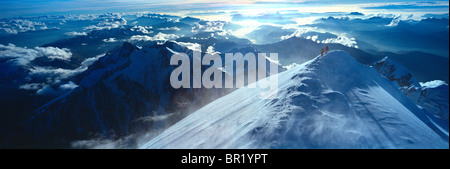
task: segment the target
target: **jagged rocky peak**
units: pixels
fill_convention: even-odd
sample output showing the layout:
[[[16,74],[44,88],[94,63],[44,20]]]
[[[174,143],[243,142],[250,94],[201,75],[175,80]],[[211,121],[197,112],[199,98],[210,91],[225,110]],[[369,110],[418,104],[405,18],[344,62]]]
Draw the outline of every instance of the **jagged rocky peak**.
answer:
[[[407,68],[388,57],[386,57],[381,60],[373,64],[373,67],[383,76],[384,76],[390,80],[390,81],[397,82],[400,87],[406,87],[408,88],[412,86],[416,87],[420,87],[419,83],[410,72]]]

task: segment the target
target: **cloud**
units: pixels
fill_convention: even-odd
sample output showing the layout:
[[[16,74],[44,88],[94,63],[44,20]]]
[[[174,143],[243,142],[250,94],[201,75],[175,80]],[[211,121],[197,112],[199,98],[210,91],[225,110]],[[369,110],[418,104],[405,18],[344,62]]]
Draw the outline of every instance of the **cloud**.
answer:
[[[153,33],[153,31],[149,31],[149,29],[152,29],[152,26],[135,26],[129,29],[132,31],[140,32],[144,34],[148,34]]]
[[[159,33],[152,38],[156,41],[163,41],[174,40],[180,37],[178,35],[170,34]]]
[[[97,60],[105,55],[100,55],[90,58],[84,60],[78,68],[74,69],[66,69],[55,67],[44,67],[35,65],[31,63],[34,59],[44,57],[53,60],[68,60],[71,58],[72,54],[69,49],[52,47],[33,47],[35,48],[17,47],[12,44],[6,46],[0,44],[0,58],[5,59],[7,64],[11,64],[19,66],[26,70],[22,84],[19,84],[19,89],[36,91],[36,95],[52,95],[56,96],[78,87],[78,85],[71,81],[67,82],[68,79],[84,71]]]
[[[64,34],[67,34],[65,35],[72,36],[85,36],[88,34],[85,32],[68,32]]]
[[[357,19],[329,17],[318,20],[315,23],[307,26],[313,27],[317,27],[317,30],[328,32],[338,35],[345,33],[351,33],[351,36],[359,41],[358,47],[364,50],[374,50],[394,52],[409,51],[417,51],[448,57],[448,28],[449,18],[425,18],[423,13],[419,15],[381,14],[371,15],[364,19],[359,18]]]
[[[160,128],[151,128],[151,130],[146,130],[143,132],[138,132],[125,136],[121,137],[117,137],[114,133],[110,134],[109,138],[107,139],[100,135],[97,135],[90,139],[86,140],[80,140],[72,142],[71,145],[72,148],[89,149],[134,149],[138,148],[149,141],[157,136],[181,118],[181,114],[175,113],[170,114],[158,115],[142,117],[133,121],[142,124],[153,124],[157,122],[162,122],[163,126]]]
[[[135,35],[130,38],[129,41],[165,41],[174,40],[178,38],[179,38],[179,36],[174,34],[165,34],[160,32],[152,37],[145,35]]]
[[[32,83],[22,85],[18,88],[26,90],[35,90],[37,95],[52,95],[57,96],[74,89],[78,87],[78,85],[71,81],[67,82],[68,78],[75,76],[84,71],[91,65],[100,58],[106,54],[102,54],[91,58],[85,59],[81,64],[81,66],[73,70],[69,69],[56,68],[48,67],[35,67],[29,68],[29,77],[31,78],[46,79],[46,81],[42,83]]]
[[[97,56],[85,59],[81,64],[81,67],[77,69],[86,69],[91,65],[101,58],[101,57],[105,56],[105,53],[98,55]]]
[[[60,93],[55,89],[54,89],[49,85],[45,85],[45,86],[38,90],[37,90],[36,94],[39,95],[57,95]]]
[[[177,27],[168,27],[166,28],[158,28],[158,30],[163,31],[178,31],[182,30]]]
[[[355,40],[355,38],[349,38],[344,36],[340,36],[336,38],[330,38],[322,41],[320,42],[326,44],[333,43],[342,44],[342,45],[355,48],[358,48],[357,43]]]
[[[69,60],[72,56],[72,54],[69,49],[65,48],[59,49],[61,48],[53,47],[36,47],[34,48],[37,52],[38,51],[41,56],[41,57],[45,57],[44,56],[50,59],[67,60]]]
[[[78,21],[91,21],[98,18],[99,16],[100,15],[95,15],[91,14],[85,15],[82,14],[78,15],[64,15],[46,16],[42,16],[44,17],[48,17],[50,19],[61,19],[61,23],[59,24],[63,23],[62,24],[66,23],[67,20]]]
[[[6,33],[9,34],[18,34],[18,31],[14,29],[10,28],[0,28],[2,30]]]
[[[16,45],[10,44],[7,46],[1,45],[0,43],[0,58],[5,58],[9,59],[8,62],[12,62],[17,65],[26,65],[30,62],[38,57],[39,57],[39,55],[37,51],[33,49],[31,49],[18,47],[14,46]]]
[[[30,71],[30,75],[40,76],[49,77],[51,78],[51,82],[48,83],[58,82],[58,81],[72,77],[88,69],[89,66],[91,65],[100,58],[104,56],[106,54],[102,54],[91,58],[85,59],[78,68],[74,69],[53,68],[51,67],[33,67],[29,69]]]
[[[71,90],[76,88],[79,87],[78,85],[71,81],[68,83],[60,86],[61,89],[67,90]]]
[[[110,38],[108,39],[103,39],[103,42],[110,43],[117,42],[118,40],[114,38]]]
[[[283,68],[287,70],[288,70],[297,66],[298,66],[300,65],[296,63],[292,63],[292,64],[286,66],[282,66],[282,68]]]
[[[34,47],[36,48],[16,47],[16,46],[12,44],[8,44],[7,46],[3,45],[0,44],[0,58],[4,58],[8,59],[8,62],[11,62],[17,65],[21,65],[23,66],[27,65],[32,61],[37,58],[41,57],[45,57],[49,59],[56,60],[54,59],[63,60],[68,60],[71,58],[72,54],[69,49],[64,48],[62,49],[55,47]]]
[[[2,21],[0,23],[0,31],[1,29],[4,33],[9,34],[17,34],[23,32],[35,31],[40,30],[55,29],[59,29],[55,27],[53,28],[48,28],[46,24],[41,22],[34,22],[29,20],[23,19],[10,19],[12,20]]]
[[[153,37],[152,37],[145,35],[134,35],[128,40],[131,41],[153,41]]]
[[[74,82],[70,81],[67,83],[59,86],[57,85],[44,85],[39,89],[36,92],[37,95],[53,95],[55,96],[63,94],[74,89],[78,87]]]
[[[313,22],[320,18],[321,17],[315,16],[310,16],[308,17],[295,18],[293,19],[297,24],[294,26],[303,25],[307,25],[315,23]],[[290,25],[284,25],[286,27]]]
[[[393,19],[392,19],[391,23],[385,26],[389,27],[393,27],[398,26],[398,25],[400,21],[400,19],[395,18]]]
[[[315,36],[307,36],[306,39],[310,39],[315,42],[316,42],[317,38],[318,40],[318,35],[313,35]],[[327,38],[327,40],[328,40],[328,39]]]
[[[326,31],[341,32],[347,32],[351,30],[355,32],[362,31],[374,31],[386,29],[386,25],[391,24],[393,20],[397,21],[398,20],[407,20],[411,19],[412,15],[402,15],[382,14],[378,14],[374,16],[373,15],[367,18],[356,18],[352,19],[352,18],[346,16],[334,17],[330,17],[324,18],[317,20],[312,24],[307,26],[313,27],[317,27]]]
[[[433,80],[435,81],[424,82],[426,83],[420,82],[420,84],[421,86],[429,88],[436,88],[443,85],[448,85],[445,81],[437,80]]]
[[[117,28],[122,27],[122,26],[127,24],[127,20],[121,17],[120,15],[116,14],[105,14],[98,17],[105,18],[104,21],[101,22],[96,25],[92,25],[84,28],[84,30],[92,31],[93,30],[102,30],[106,29],[108,30]]]
[[[310,31],[307,29],[297,29],[295,32],[290,35],[283,36],[282,35],[281,40],[291,39],[289,38],[296,37],[300,37],[304,34]]]
[[[79,68],[71,70],[71,69],[56,68],[50,67],[34,67],[28,70],[30,70],[30,75],[42,77],[47,77],[51,79],[51,80],[47,81],[50,83],[58,82],[58,80],[62,79],[66,79],[73,76],[78,74],[87,69],[81,69]]]
[[[196,23],[194,27],[193,26],[192,31],[193,33],[206,32],[211,32],[222,31],[226,23],[225,21],[204,21],[202,22]]]
[[[429,1],[425,2],[404,2],[384,3],[376,3],[370,4],[367,6],[361,7],[364,9],[381,9],[396,10],[400,10],[411,9],[409,10],[418,9],[433,9],[442,8],[444,9],[449,7],[449,2],[441,1]]]
[[[46,84],[42,83],[29,83],[31,84],[26,84],[19,86],[20,89],[29,90],[38,90],[44,87]]]
[[[257,21],[261,23],[268,23],[284,25],[289,24],[296,24],[293,17],[286,14],[286,15],[285,15],[278,12],[274,13],[265,13],[261,14],[253,15],[235,14],[232,15],[232,21],[240,21],[253,20]]]
[[[125,138],[122,138],[115,140],[102,139],[102,138],[97,139],[85,140],[75,141],[71,143],[71,147],[77,149],[122,149],[131,148],[129,147],[128,146],[129,140],[126,136]]]
[[[209,54],[213,54],[216,53],[214,47],[213,46],[209,46],[206,51],[205,53]]]
[[[175,42],[179,45],[187,48],[190,50],[195,51],[200,51],[201,53],[201,45],[197,43],[183,42]]]

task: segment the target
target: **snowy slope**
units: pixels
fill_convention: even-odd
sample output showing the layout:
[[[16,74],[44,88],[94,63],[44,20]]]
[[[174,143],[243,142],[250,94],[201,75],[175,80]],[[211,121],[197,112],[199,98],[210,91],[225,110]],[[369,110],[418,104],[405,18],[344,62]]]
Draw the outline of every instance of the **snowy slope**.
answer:
[[[438,80],[432,81],[425,83],[419,83],[409,70],[401,64],[387,57],[373,64],[374,68],[383,76],[389,80],[402,91],[406,96],[412,100],[415,104],[424,109],[426,116],[443,130],[443,132],[448,133],[449,125],[449,86],[443,81]]]
[[[144,144],[139,148],[449,148],[448,139],[448,133],[443,133],[429,121],[422,111],[388,80],[378,74],[376,70],[370,67],[360,64],[347,53],[340,51],[334,51],[323,57],[319,57],[301,65],[279,74],[279,94],[275,100],[260,100],[259,93],[265,89],[242,88],[207,105],[174,125],[152,140]]]

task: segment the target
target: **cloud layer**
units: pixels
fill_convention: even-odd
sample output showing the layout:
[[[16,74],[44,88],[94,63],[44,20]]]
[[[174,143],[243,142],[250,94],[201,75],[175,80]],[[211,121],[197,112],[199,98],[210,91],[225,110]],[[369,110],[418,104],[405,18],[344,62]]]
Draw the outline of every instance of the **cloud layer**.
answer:
[[[29,20],[23,19],[11,19],[13,20],[1,21],[0,22],[0,35],[1,33],[10,34],[16,34],[24,32],[35,31],[40,30],[55,29],[59,29],[55,27],[53,28],[48,28],[46,24],[41,22],[34,22]]]
[[[12,44],[6,45],[0,45],[0,61],[6,64],[15,66],[27,73],[23,77],[18,75],[14,81],[21,82],[17,85],[18,89],[36,91],[37,95],[51,95],[56,96],[78,87],[78,85],[69,80],[76,75],[86,70],[91,65],[100,58],[104,56],[104,54],[94,57],[86,59],[82,62],[78,68],[74,69],[67,69],[56,66],[39,66],[39,64],[34,63],[38,58],[50,61],[69,61],[72,56],[71,50],[65,48],[49,47],[33,47],[35,48],[18,47]],[[8,73],[13,73],[19,69],[14,69]]]
[[[9,60],[9,62],[11,62],[17,65],[21,65],[23,66],[28,64],[35,59],[40,57],[44,57],[52,60],[56,59],[61,60],[68,60],[71,58],[72,54],[69,49],[64,48],[62,49],[54,47],[42,47],[28,48],[16,47],[15,45],[11,44],[5,46],[0,44],[0,58],[5,58]]]
[[[160,32],[160,33],[157,34],[151,37],[152,36],[142,35],[135,35],[130,38],[129,41],[161,41],[165,42],[170,40],[174,40],[180,37],[178,35],[170,34],[165,34]]]

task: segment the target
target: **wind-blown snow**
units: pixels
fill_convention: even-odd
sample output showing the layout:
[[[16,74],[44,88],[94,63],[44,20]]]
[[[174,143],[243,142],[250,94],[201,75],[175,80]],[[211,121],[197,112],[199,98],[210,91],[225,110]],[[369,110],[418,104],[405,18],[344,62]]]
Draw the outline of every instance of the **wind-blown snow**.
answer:
[[[447,84],[443,81],[439,80],[435,80],[433,81],[422,83],[421,82],[421,86],[429,88],[436,88],[443,85],[449,85]]]
[[[259,98],[259,93],[265,89],[257,88],[242,88],[211,103],[177,123],[152,140],[141,146],[140,148],[284,148],[445,148],[449,148],[448,139],[448,133],[442,133],[426,116],[421,110],[388,80],[377,73],[373,68],[360,64],[347,53],[340,51],[334,51],[326,55],[315,59],[279,74],[279,92],[277,98],[272,100],[263,100]]]

